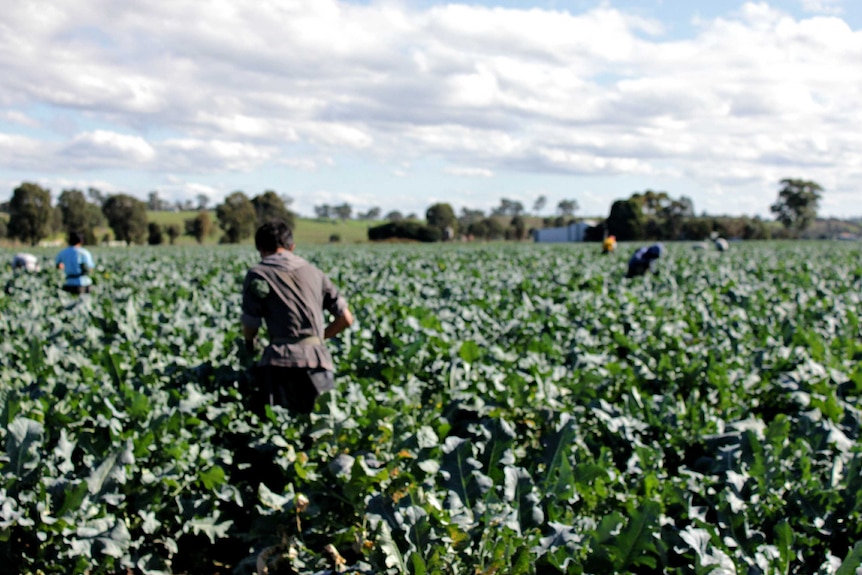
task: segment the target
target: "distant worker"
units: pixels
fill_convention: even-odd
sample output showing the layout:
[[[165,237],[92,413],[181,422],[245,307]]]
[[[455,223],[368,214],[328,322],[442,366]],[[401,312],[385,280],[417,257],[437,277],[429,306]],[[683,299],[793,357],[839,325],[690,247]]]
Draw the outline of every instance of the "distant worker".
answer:
[[[11,264],[14,271],[23,271],[33,273],[39,272],[40,270],[39,260],[35,255],[27,253],[18,253],[14,255]]]
[[[293,252],[295,246],[291,229],[283,222],[277,221],[264,224],[256,231],[255,246],[262,260],[247,272],[243,285],[241,321],[246,349],[253,353],[255,339],[264,321],[270,338],[254,372],[259,395],[252,398],[254,411],[262,410],[266,404],[282,406],[295,413],[310,414],[318,397],[334,387],[334,363],[324,343],[325,339],[334,337],[354,322],[346,300],[323,272]],[[325,327],[324,312],[328,312],[334,319]]]
[[[91,292],[92,280],[89,276],[90,272],[95,268],[94,260],[90,252],[83,247],[83,236],[79,232],[71,231],[68,237],[68,247],[58,253],[55,260],[57,268],[65,272],[65,280],[62,290],[74,294],[84,294]]]
[[[602,253],[605,254],[613,253],[615,250],[617,244],[616,239],[614,235],[609,235],[603,240],[602,247]]]
[[[643,275],[650,270],[656,273],[656,270],[652,268],[652,264],[662,256],[664,249],[660,242],[648,247],[642,247],[635,251],[628,264],[628,271],[626,277],[630,278]]]
[[[724,252],[729,249],[729,245],[727,240],[723,238],[719,237],[714,240],[715,248],[720,252]]]

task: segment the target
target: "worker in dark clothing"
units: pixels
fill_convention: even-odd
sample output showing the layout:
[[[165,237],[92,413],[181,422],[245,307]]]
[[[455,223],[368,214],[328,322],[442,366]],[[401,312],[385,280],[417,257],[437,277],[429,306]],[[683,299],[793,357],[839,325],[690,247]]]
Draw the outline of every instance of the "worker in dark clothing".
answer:
[[[260,395],[253,399],[261,410],[266,404],[282,406],[295,413],[311,413],[318,396],[334,388],[333,361],[323,341],[335,336],[354,322],[346,301],[323,272],[293,252],[295,246],[290,228],[284,222],[271,222],[263,225],[256,231],[255,244],[261,259],[246,275],[243,287],[241,320],[246,349],[252,351],[260,327],[265,322],[269,338],[255,373]],[[324,314],[329,313],[333,319],[326,326]]]
[[[656,274],[656,270],[652,267],[654,262],[660,258],[664,250],[662,243],[657,243],[648,247],[642,247],[635,251],[628,263],[628,271],[626,277],[630,278],[643,275],[647,272],[651,270]]]

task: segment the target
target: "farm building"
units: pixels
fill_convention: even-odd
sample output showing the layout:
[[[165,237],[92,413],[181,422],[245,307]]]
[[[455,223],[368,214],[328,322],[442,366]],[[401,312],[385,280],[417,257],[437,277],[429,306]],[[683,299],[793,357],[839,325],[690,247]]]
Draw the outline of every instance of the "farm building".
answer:
[[[585,240],[587,230],[595,224],[590,222],[583,221],[579,222],[573,222],[566,226],[553,228],[534,230],[534,239],[536,242],[549,243],[572,242],[580,242]]]

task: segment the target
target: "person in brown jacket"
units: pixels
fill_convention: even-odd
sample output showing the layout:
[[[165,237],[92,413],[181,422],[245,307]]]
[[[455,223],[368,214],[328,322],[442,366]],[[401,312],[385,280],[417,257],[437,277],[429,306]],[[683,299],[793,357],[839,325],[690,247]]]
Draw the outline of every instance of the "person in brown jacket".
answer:
[[[337,335],[353,323],[353,317],[345,300],[324,272],[293,252],[295,246],[291,230],[283,221],[263,223],[255,233],[255,245],[262,259],[247,272],[243,285],[241,322],[246,349],[252,352],[260,328],[265,322],[269,340],[255,369],[255,376],[261,396],[252,399],[258,409],[267,405],[280,405],[295,413],[311,413],[318,397],[334,387],[333,360],[323,341]],[[331,322],[326,323],[325,313],[332,316]]]

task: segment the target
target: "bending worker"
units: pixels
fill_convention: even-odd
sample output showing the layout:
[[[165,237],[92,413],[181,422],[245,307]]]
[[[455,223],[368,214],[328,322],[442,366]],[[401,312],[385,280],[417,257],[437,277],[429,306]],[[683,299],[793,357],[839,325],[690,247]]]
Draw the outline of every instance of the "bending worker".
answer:
[[[71,231],[68,236],[68,247],[57,254],[55,261],[56,267],[65,272],[65,281],[62,289],[73,294],[79,294],[90,293],[92,281],[88,274],[95,266],[93,258],[89,251],[83,247],[83,236],[79,232]]]
[[[334,388],[333,361],[324,343],[325,339],[334,337],[354,322],[346,301],[323,272],[293,252],[295,246],[291,229],[283,222],[269,222],[258,228],[255,237],[255,245],[262,260],[247,272],[243,287],[241,320],[246,349],[252,352],[259,329],[264,321],[270,338],[255,371],[259,396],[252,399],[255,409],[260,411],[266,404],[282,406],[295,413],[311,413],[318,396]],[[333,320],[324,328],[324,312],[331,314]]]
[[[31,273],[35,273],[40,271],[40,267],[38,258],[35,255],[27,253],[18,253],[14,255],[11,263],[13,270],[18,271],[20,270]]]
[[[652,269],[652,264],[662,256],[664,249],[660,242],[648,247],[642,247],[635,251],[628,264],[628,271],[626,277],[630,278],[643,275],[648,271]],[[653,273],[657,272],[653,268]]]

